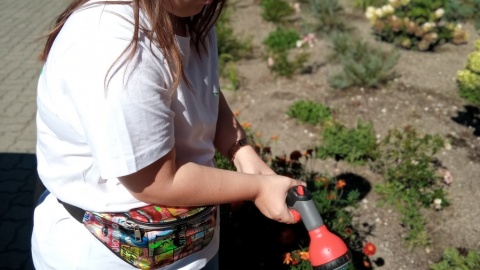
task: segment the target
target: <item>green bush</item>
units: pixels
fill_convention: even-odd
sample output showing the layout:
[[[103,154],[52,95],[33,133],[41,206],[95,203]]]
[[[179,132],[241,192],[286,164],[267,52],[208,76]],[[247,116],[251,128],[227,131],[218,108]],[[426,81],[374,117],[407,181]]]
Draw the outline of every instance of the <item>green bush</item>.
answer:
[[[321,134],[322,140],[320,145],[317,149],[317,156],[322,159],[330,157],[336,160],[344,160],[355,165],[362,165],[371,160],[375,160],[377,156],[377,147],[375,134],[371,123],[364,123],[363,121],[359,120],[356,128],[348,128],[341,124],[334,122],[325,126]]]
[[[480,0],[450,0],[446,1],[445,12],[445,17],[450,21],[457,22],[461,22],[472,21],[477,29],[480,29],[480,13],[477,12],[480,10]]]
[[[468,33],[462,29],[461,25],[457,25],[453,22],[448,21],[445,15],[445,7],[448,0],[391,0],[388,4],[377,8],[372,6],[368,7],[366,13],[366,17],[371,21],[373,32],[380,40],[391,43],[405,49],[412,49],[422,51],[433,51],[435,47],[444,43],[463,44],[468,41]]]
[[[287,111],[287,115],[298,120],[299,122],[304,123],[312,124],[314,125],[323,123],[328,120],[332,119],[332,110],[326,106],[322,104],[316,103],[312,101],[306,100],[300,100],[290,105]]]
[[[339,59],[343,68],[341,72],[329,78],[329,83],[333,88],[343,89],[354,86],[377,87],[382,84],[393,78],[394,73],[393,70],[397,63],[400,55],[396,50],[387,51],[383,51],[377,48],[373,48],[366,43],[344,34],[333,35],[333,46],[336,53],[335,57]]]
[[[290,55],[291,50],[296,47],[296,44],[300,37],[297,31],[289,29],[285,29],[280,27],[268,35],[262,43],[267,47],[267,53],[272,63],[269,67],[277,76],[290,77],[303,67],[303,64],[308,60],[308,53],[302,52],[294,56]]]
[[[457,72],[457,83],[459,90],[459,94],[462,98],[471,103],[475,106],[480,106],[480,39],[475,42],[476,51],[472,53],[468,56],[468,61],[465,69],[461,70]]]
[[[277,76],[286,77],[290,77],[298,72],[303,69],[304,65],[308,58],[309,54],[304,52],[290,58],[288,52],[281,52],[271,55],[271,59],[273,63],[270,67],[271,71]]]
[[[282,23],[285,19],[287,17],[293,14],[294,12],[293,8],[291,7],[287,1],[281,0],[262,0],[261,3],[262,10],[262,14],[261,15],[264,20],[278,24],[278,23]]]
[[[296,42],[301,38],[297,31],[289,29],[285,29],[280,27],[275,30],[268,35],[262,43],[267,47],[267,51],[273,53],[278,53],[285,52],[296,47]]]
[[[346,26],[343,20],[343,8],[340,3],[336,0],[308,0],[311,12],[316,21],[315,22],[314,29],[321,32],[326,33],[330,33],[336,31],[342,31],[346,30]]]
[[[404,130],[391,130],[383,140],[379,143],[379,156],[371,165],[372,169],[384,177],[385,183],[376,185],[374,190],[381,195],[380,205],[387,204],[395,206],[402,216],[402,222],[409,232],[406,239],[411,246],[424,246],[430,243],[424,220],[420,212],[420,208],[428,208],[433,205],[436,210],[440,209],[449,205],[440,177],[437,172],[438,162],[435,157],[436,153],[444,147],[444,139],[438,135],[419,135],[416,130],[407,126]]]
[[[445,249],[445,250],[441,261],[430,266],[430,270],[452,270],[456,269],[463,270],[475,270],[480,269],[480,251],[471,250],[467,251],[466,249],[450,248]]]

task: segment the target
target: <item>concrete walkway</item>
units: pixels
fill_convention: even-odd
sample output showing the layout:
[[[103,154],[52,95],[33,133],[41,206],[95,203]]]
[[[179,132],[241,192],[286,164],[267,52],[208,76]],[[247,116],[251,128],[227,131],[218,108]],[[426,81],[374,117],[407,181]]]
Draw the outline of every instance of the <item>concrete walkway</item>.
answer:
[[[68,4],[70,0],[0,0],[0,155],[0,229],[2,236],[0,243],[0,269],[5,270],[33,269],[30,256],[30,238],[32,226],[32,216],[34,205],[42,189],[36,173],[35,142],[36,138],[35,116],[36,106],[36,86],[39,73],[42,63],[37,60],[44,41],[38,40],[52,25],[55,18]]]

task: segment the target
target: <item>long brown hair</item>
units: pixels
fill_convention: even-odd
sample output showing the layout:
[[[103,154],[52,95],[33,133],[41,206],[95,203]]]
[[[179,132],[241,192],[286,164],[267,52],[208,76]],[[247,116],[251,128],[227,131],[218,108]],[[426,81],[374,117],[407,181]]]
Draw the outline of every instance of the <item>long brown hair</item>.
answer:
[[[173,77],[173,84],[172,89],[176,89],[180,83],[181,78],[189,85],[183,66],[179,49],[175,41],[173,25],[169,17],[170,15],[164,8],[161,2],[165,0],[142,0],[120,1],[104,1],[88,4],[89,0],[73,0],[71,4],[56,18],[53,28],[46,35],[47,40],[44,48],[40,55],[40,60],[46,61],[54,41],[70,15],[80,8],[98,4],[108,4],[127,5],[132,4],[134,17],[134,31],[132,39],[129,45],[123,53],[129,52],[129,59],[132,59],[137,49],[139,33],[141,30],[161,50],[164,55]],[[206,49],[206,43],[209,32],[218,18],[226,0],[214,0],[210,5],[206,5],[200,13],[192,17],[184,19],[191,37],[191,41],[198,53]],[[140,11],[142,8],[151,23],[151,30],[143,29],[139,23]]]

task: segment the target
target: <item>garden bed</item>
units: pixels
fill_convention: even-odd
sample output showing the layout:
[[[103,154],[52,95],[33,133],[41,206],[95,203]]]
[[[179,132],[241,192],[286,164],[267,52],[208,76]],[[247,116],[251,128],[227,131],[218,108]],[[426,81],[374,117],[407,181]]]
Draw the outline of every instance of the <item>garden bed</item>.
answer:
[[[239,37],[251,38],[253,46],[253,57],[235,62],[239,78],[238,90],[223,90],[232,109],[239,113],[238,120],[251,124],[251,130],[270,145],[273,157],[299,150],[313,149],[319,144],[322,127],[318,125],[303,124],[285,114],[293,102],[306,99],[323,104],[335,109],[335,120],[353,128],[359,118],[371,122],[378,141],[382,140],[392,129],[402,129],[409,125],[421,134],[438,134],[449,142],[436,155],[442,166],[442,170],[447,171],[453,176],[453,182],[444,188],[451,204],[439,211],[427,208],[422,211],[431,240],[429,245],[410,247],[404,239],[408,232],[395,208],[387,205],[382,207],[378,205],[380,197],[373,189],[375,185],[384,183],[382,176],[372,171],[368,165],[353,165],[347,162],[330,159],[310,159],[304,164],[308,169],[345,179],[349,188],[356,187],[361,188],[361,198],[352,213],[354,222],[363,239],[376,245],[376,254],[369,258],[372,267],[376,269],[398,270],[403,269],[428,270],[431,264],[439,261],[446,247],[480,250],[480,211],[478,207],[480,171],[480,121],[477,107],[468,105],[458,94],[458,87],[455,79],[457,71],[465,67],[468,55],[474,50],[474,41],[479,38],[474,26],[467,23],[464,27],[470,34],[470,41],[463,45],[444,44],[436,48],[434,52],[399,50],[400,56],[393,79],[377,88],[353,87],[342,90],[332,88],[328,81],[329,77],[341,68],[330,56],[333,50],[331,42],[317,34],[315,44],[305,49],[309,52],[308,71],[288,78],[275,76],[268,67],[263,41],[276,26],[262,19],[260,3],[254,0],[233,2],[231,17],[234,33]],[[307,247],[306,234],[302,224],[284,225],[266,219],[248,202],[231,210],[227,209],[222,225],[221,263],[223,269],[289,269],[289,265],[283,263],[283,255],[295,249]],[[392,49],[393,45],[375,40],[371,32],[370,24],[362,12],[342,3],[345,9],[344,18],[353,29],[352,34],[381,49]],[[362,269],[364,254],[355,253],[356,269]]]

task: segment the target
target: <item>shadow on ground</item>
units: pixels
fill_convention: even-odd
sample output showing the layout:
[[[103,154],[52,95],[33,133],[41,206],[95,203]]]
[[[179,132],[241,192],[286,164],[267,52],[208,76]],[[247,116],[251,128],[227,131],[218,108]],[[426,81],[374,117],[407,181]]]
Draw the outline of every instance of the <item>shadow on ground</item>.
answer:
[[[0,242],[0,269],[5,270],[29,270],[34,269],[31,261],[30,250],[30,240],[33,223],[32,217],[35,204],[41,190],[36,169],[37,163],[35,154],[7,153],[0,153],[0,230],[2,233],[2,239]]]
[[[468,105],[464,106],[464,111],[457,111],[458,115],[456,117],[452,117],[452,120],[461,125],[469,127],[473,129],[473,135],[477,136],[478,138],[480,135],[480,108],[475,107],[473,106]]]

